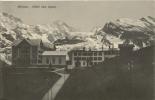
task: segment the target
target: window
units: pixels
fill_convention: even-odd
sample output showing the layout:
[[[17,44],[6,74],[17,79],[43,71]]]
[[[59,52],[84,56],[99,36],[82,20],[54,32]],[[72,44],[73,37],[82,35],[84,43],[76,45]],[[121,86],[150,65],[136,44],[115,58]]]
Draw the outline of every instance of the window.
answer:
[[[90,61],[94,60],[94,57],[87,57],[87,60],[92,60]]]
[[[94,59],[91,57],[87,57],[87,61],[88,60],[90,61]]]
[[[86,60],[86,57],[82,57],[82,60]]]
[[[59,64],[63,63],[62,62],[61,58],[59,58]]]
[[[115,51],[115,54],[118,55],[119,55],[119,51]]]
[[[46,64],[49,64],[49,60],[50,59],[46,58]]]
[[[32,47],[32,53],[38,52],[37,51],[37,47]]]
[[[18,58],[20,55],[19,56],[19,51],[20,51],[18,47],[17,52],[15,50],[15,55],[16,53]]]
[[[74,60],[77,60],[77,57],[74,57]]]
[[[89,57],[90,60],[93,60],[93,57]]]
[[[67,65],[72,65],[72,61],[67,61]]]
[[[36,55],[32,54],[32,58],[36,58]]]
[[[99,52],[99,55],[102,56],[102,52]]]
[[[97,56],[97,52],[94,52],[94,56]]]
[[[23,48],[22,47],[21,52],[23,55],[28,55],[30,53],[28,48]]]
[[[94,57],[94,60],[97,60],[97,57]]]
[[[40,59],[39,58],[38,63],[42,63],[42,60]]]
[[[102,64],[102,62],[98,62],[98,64]]]
[[[78,56],[78,60],[81,60],[83,58],[79,57]]]
[[[98,57],[98,60],[102,60],[102,57]]]
[[[74,56],[77,56],[77,52],[74,52]]]
[[[83,52],[83,56],[87,56],[87,53],[85,52]]]
[[[91,62],[88,64],[93,65],[93,63]]]
[[[42,59],[42,56],[40,55],[37,57],[40,59]]]
[[[88,56],[92,56],[92,52],[90,52],[89,51]]]
[[[86,64],[84,61],[83,63],[84,67]]]
[[[78,52],[78,56],[81,56],[81,52]]]
[[[110,53],[107,51],[105,51],[105,55],[108,55]]]
[[[108,53],[105,51],[104,54],[105,55]]]
[[[29,53],[29,49],[27,47],[25,50],[25,53]]]
[[[94,62],[94,65],[97,65],[97,62]]]
[[[38,61],[34,59],[30,62],[33,64],[36,64],[37,62]]]
[[[42,63],[42,56],[40,54],[38,57],[38,63]]]
[[[52,58],[52,63],[55,64],[55,58]]]
[[[74,57],[74,60],[81,60],[83,58],[79,57]]]
[[[113,51],[110,51],[109,54],[112,55],[113,53]]]

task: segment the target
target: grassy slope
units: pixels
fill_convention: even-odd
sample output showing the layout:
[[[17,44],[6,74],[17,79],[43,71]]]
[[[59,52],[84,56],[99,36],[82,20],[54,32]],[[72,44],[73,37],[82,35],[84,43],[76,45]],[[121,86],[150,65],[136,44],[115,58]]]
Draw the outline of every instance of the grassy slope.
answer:
[[[11,76],[11,74],[7,76],[7,93],[8,91],[7,96],[8,100],[41,100],[42,98],[45,94],[59,78],[60,76],[54,73],[48,72],[36,71],[34,71],[30,73],[27,73],[19,75],[12,74]]]
[[[151,59],[152,52],[152,50],[150,54],[150,48],[146,48],[146,50],[142,50],[135,53],[132,59],[136,60],[135,61],[134,63],[134,67],[132,70],[128,70],[128,66],[126,62],[123,63],[118,57],[105,62],[103,64],[93,68],[79,69],[72,72],[70,77],[63,87],[59,93],[56,98],[56,100],[153,100],[153,65],[151,64],[152,58]],[[142,55],[139,56],[139,52],[142,52]],[[130,62],[130,60],[132,58],[128,58]]]

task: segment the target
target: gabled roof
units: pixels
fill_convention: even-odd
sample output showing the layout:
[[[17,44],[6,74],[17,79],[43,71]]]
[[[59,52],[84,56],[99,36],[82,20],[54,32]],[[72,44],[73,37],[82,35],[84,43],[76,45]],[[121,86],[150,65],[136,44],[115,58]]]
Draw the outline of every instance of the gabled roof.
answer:
[[[58,56],[62,55],[66,56],[67,55],[67,51],[44,51],[42,55],[46,56],[51,55],[58,55]]]
[[[54,45],[49,43],[43,42],[42,41],[41,39],[21,39],[19,40],[15,40],[12,45],[13,46],[17,46],[24,40],[25,40],[32,46],[40,46],[41,41],[43,44],[43,47],[49,49],[54,49],[55,48]]]
[[[12,46],[16,46],[23,40],[15,40],[14,42],[13,40]]]
[[[30,45],[35,46],[39,46],[40,45],[41,39],[18,39],[20,40],[15,40],[12,45],[12,46],[16,46],[20,44],[23,40],[26,40]]]

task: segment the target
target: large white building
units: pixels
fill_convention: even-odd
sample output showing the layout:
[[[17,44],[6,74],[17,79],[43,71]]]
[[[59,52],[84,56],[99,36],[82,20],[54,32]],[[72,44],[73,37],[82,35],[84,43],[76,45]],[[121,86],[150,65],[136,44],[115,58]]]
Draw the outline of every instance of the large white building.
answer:
[[[45,51],[44,53],[43,51],[42,58],[42,65],[51,65],[57,67],[63,67],[67,66],[67,52],[65,51]]]
[[[116,56],[119,55],[119,50],[112,48],[114,49],[100,50],[73,50],[69,52],[69,57],[70,59],[68,67],[70,68],[79,67],[90,67],[101,63],[106,59],[108,59]]]

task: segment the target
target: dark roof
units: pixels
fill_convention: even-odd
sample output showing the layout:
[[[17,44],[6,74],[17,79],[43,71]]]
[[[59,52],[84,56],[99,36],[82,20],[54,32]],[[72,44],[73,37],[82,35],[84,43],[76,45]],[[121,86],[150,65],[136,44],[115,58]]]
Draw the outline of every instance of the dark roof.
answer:
[[[15,40],[14,42],[13,40],[12,46],[16,46],[23,40]]]
[[[39,46],[41,41],[41,39],[18,39],[20,40],[15,40],[12,45],[12,46],[16,46],[24,40],[25,40],[31,45],[35,46]]]
[[[45,42],[44,41],[43,43],[41,39],[22,39],[18,40],[15,40],[12,45],[12,46],[16,46],[20,44],[23,40],[26,40],[30,45],[35,46],[40,46],[41,41],[43,44],[43,47],[47,49],[55,49],[55,48],[54,44],[49,43]]]
[[[40,39],[22,39],[18,40],[15,40],[12,45],[12,46],[16,46],[20,44],[23,40],[26,40],[30,45],[35,46],[40,46],[40,44],[42,40]],[[43,47],[51,49],[55,48],[54,47],[54,45],[46,42],[43,42]]]

